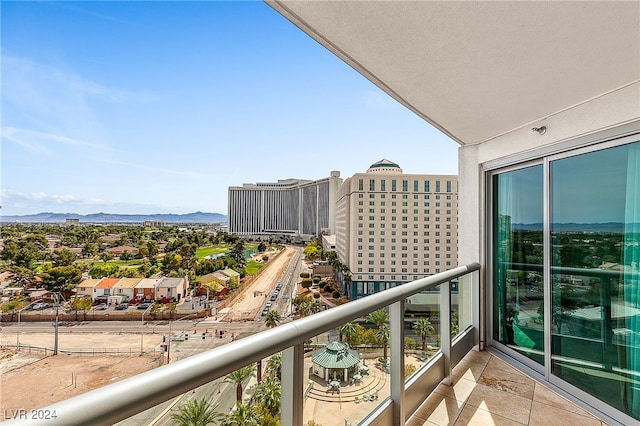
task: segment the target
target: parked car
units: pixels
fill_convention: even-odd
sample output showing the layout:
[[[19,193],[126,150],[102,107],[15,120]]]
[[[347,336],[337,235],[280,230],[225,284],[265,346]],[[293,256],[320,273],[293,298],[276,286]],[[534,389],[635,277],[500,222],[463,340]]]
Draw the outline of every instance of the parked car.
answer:
[[[152,305],[149,303],[141,303],[137,305],[137,309],[141,310],[145,310],[149,308]]]
[[[97,305],[93,308],[96,310],[106,310],[108,309],[108,305],[106,303],[102,303]]]
[[[186,296],[185,298],[185,302],[190,302],[192,301],[192,297],[190,296]]]
[[[261,315],[263,316],[267,316],[266,315],[269,311],[269,309],[268,308],[264,308]]]
[[[266,305],[265,306],[266,308],[270,308],[272,306],[272,302],[271,301],[267,301]]]
[[[277,298],[277,293],[276,295],[275,293],[271,295],[270,299],[271,301],[275,301]]]
[[[129,306],[129,304],[127,303],[120,303],[114,308],[117,310],[126,310]]]

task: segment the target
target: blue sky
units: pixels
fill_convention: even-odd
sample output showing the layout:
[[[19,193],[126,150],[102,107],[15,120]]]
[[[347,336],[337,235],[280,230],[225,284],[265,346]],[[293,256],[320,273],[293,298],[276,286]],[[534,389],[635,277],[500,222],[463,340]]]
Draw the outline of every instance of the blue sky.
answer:
[[[405,109],[262,2],[1,2],[1,89],[1,215],[30,214],[44,211],[81,213],[184,213],[196,211],[227,213],[227,188],[247,182],[266,182],[289,178],[320,179],[339,169],[343,178],[365,171],[375,161],[386,158],[399,164],[406,173],[457,174],[457,144]]]

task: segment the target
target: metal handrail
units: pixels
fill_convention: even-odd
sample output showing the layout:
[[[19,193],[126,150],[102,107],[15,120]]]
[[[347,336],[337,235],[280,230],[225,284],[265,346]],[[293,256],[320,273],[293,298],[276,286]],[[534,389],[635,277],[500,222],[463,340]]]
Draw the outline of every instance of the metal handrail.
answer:
[[[435,287],[480,269],[479,263],[472,263],[392,288],[307,317],[302,318],[195,355],[51,405],[38,411],[55,413],[55,418],[36,420],[40,424],[78,424],[105,425],[115,423],[193,389],[222,377],[231,372],[293,346],[298,345],[315,336],[381,308],[403,300],[412,295]],[[8,426],[15,421],[7,421]]]

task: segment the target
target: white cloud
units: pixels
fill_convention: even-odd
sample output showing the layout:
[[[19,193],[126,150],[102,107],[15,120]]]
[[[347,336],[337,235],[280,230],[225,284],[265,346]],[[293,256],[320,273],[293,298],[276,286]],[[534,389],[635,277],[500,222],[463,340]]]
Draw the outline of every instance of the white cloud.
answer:
[[[36,152],[46,153],[50,152],[48,148],[51,142],[61,144],[79,147],[87,147],[104,149],[104,147],[97,144],[93,144],[87,141],[76,139],[61,135],[50,133],[7,126],[1,128],[3,138],[19,145],[31,151]]]

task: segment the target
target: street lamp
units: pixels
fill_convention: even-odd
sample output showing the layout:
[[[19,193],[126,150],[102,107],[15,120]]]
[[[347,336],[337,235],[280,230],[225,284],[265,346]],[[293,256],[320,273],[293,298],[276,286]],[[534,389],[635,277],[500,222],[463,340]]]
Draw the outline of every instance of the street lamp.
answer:
[[[21,312],[25,310],[31,306],[37,303],[41,302],[41,298],[30,303],[26,306],[18,311],[18,321],[17,325],[16,344],[18,351],[20,346],[19,340],[20,334],[20,330]]]
[[[170,352],[172,333],[172,325],[173,321],[170,320],[169,325],[169,333],[167,345],[167,363],[170,363]],[[177,320],[174,322],[179,322],[188,318],[199,315],[197,314],[199,313],[195,313],[188,315]]]
[[[141,320],[142,320],[141,340],[141,353],[143,353],[144,352],[143,347],[144,327],[144,317],[147,312],[153,307],[155,303],[153,303],[149,305],[142,314]]]

